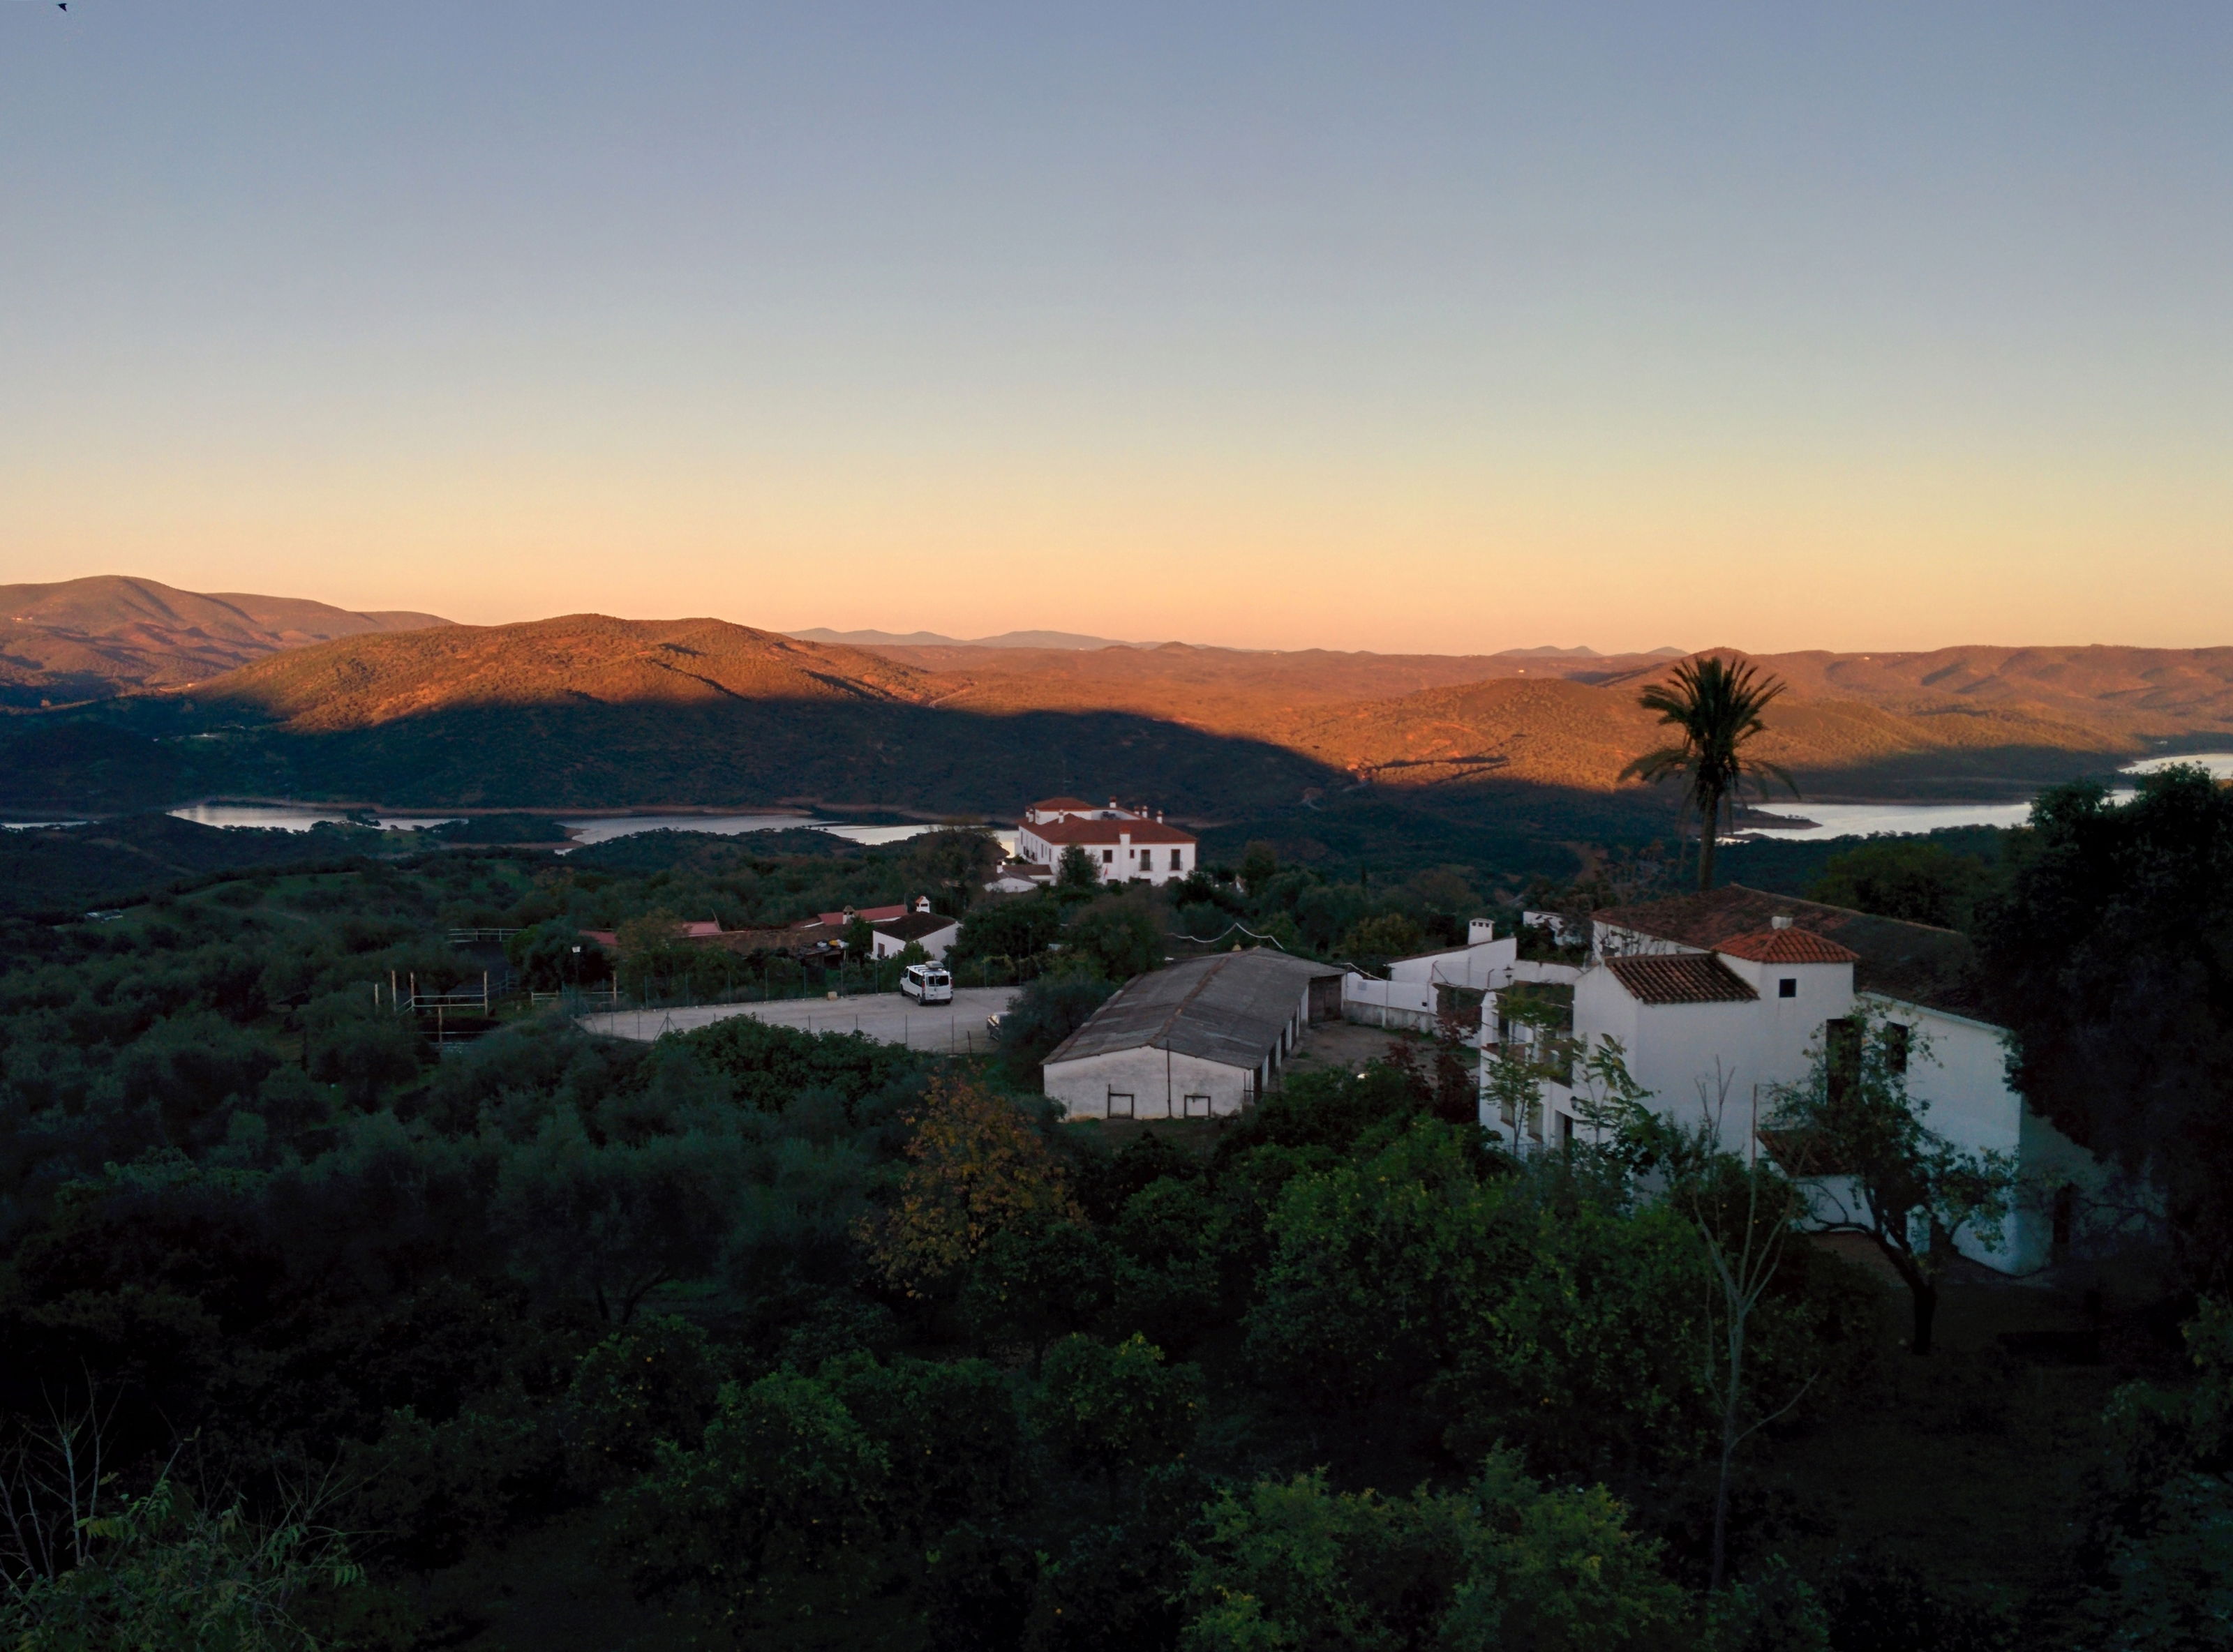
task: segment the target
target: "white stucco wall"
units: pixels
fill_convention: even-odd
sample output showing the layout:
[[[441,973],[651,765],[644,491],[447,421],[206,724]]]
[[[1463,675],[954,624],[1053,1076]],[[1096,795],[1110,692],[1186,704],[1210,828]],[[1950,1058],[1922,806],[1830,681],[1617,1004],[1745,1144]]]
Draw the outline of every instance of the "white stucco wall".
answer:
[[[920,943],[932,961],[942,962],[958,936],[958,922],[933,932],[921,938]],[[879,959],[896,957],[904,948],[906,943],[879,931],[875,933],[873,942],[873,957]]]
[[[1517,959],[1517,940],[1507,938],[1396,960],[1388,966],[1390,981],[1439,984],[1478,990],[1509,984],[1509,968]]]
[[[1159,1119],[1188,1116],[1188,1096],[1208,1096],[1208,1113],[1220,1117],[1240,1112],[1253,1099],[1253,1071],[1155,1048],[1142,1047],[1047,1065],[1044,1070],[1044,1092],[1063,1107],[1066,1117],[1108,1117],[1110,1093],[1130,1094],[1134,1098],[1134,1117]]]
[[[1436,1025],[1435,986],[1422,981],[1378,980],[1352,972],[1343,977],[1343,1018],[1351,1022],[1385,1028],[1432,1033]]]
[[[2022,1181],[2014,1213],[2002,1226],[2000,1247],[1989,1250],[1980,1236],[1966,1232],[1957,1238],[1957,1248],[1972,1259],[2003,1272],[2028,1272],[2047,1264],[2052,1244],[2052,1215],[2044,1203],[2053,1183],[2065,1179],[2090,1183],[2099,1178],[2099,1163],[2034,1112],[2007,1082],[2005,1037],[1999,1027],[1939,1011],[1865,993],[1861,1000],[1867,1011],[1913,1029],[1908,1086],[1911,1096],[1927,1103],[1924,1123],[1960,1148],[2004,1154],[2015,1159]]]
[[[1110,833],[1106,842],[1082,845],[1103,881],[1122,883],[1138,878],[1157,885],[1183,879],[1197,866],[1198,845],[1194,842],[1134,844],[1127,821],[1093,822]],[[1058,868],[1064,846],[1053,843],[1038,836],[1029,823],[1018,829],[1018,858]]]

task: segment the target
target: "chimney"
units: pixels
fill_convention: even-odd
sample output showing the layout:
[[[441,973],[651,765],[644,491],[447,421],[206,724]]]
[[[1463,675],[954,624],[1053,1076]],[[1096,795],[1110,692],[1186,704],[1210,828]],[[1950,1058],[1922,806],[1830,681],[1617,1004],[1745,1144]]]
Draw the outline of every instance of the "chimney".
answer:
[[[918,897],[915,907],[915,911],[920,914],[930,914],[933,908],[930,898],[926,894]]]
[[[1794,920],[1790,914],[1780,914],[1774,915],[1771,920],[1772,928],[1775,930],[1785,930],[1793,927]]]
[[[1494,939],[1494,922],[1488,919],[1476,918],[1468,920],[1468,945],[1474,946],[1487,944]]]

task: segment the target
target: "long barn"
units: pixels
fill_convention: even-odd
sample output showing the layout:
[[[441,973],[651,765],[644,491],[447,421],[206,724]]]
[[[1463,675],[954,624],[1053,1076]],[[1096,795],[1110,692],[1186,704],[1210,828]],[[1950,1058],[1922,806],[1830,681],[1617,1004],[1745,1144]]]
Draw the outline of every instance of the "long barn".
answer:
[[[1045,1065],[1045,1091],[1072,1117],[1164,1118],[1221,1116],[1237,1113],[1262,1094],[1309,1023],[1342,1018],[1342,969],[1260,949],[1186,960],[1132,980],[1051,1055]]]

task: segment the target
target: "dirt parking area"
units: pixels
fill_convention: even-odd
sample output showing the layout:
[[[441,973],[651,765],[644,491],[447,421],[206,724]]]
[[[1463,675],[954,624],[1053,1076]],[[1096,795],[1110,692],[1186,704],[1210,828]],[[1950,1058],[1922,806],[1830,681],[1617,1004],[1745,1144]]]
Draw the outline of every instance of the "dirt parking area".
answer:
[[[1281,1077],[1316,1069],[1333,1068],[1356,1073],[1370,1061],[1384,1058],[1392,1043],[1412,1046],[1422,1063],[1431,1059],[1432,1042],[1422,1036],[1344,1022],[1324,1022],[1311,1024],[1281,1070]]]
[[[740,1015],[811,1032],[858,1032],[873,1039],[931,1051],[982,1055],[992,1048],[986,1018],[1003,1011],[1017,995],[1014,988],[957,988],[953,1003],[925,1006],[896,993],[827,998],[788,999],[754,1004],[602,1012],[582,1016],[579,1023],[589,1032],[648,1042],[666,1032],[691,1031]]]

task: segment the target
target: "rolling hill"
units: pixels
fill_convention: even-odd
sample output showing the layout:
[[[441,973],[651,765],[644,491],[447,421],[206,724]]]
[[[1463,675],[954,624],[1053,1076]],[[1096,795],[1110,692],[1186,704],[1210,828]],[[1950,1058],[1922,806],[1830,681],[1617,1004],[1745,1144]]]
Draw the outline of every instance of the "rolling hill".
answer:
[[[1543,843],[1665,829],[1671,801],[1618,777],[1663,732],[1635,703],[1638,686],[1670,666],[1663,657],[1528,653],[1468,657],[1230,650],[1175,645],[1090,648],[827,645],[709,619],[635,622],[587,615],[510,626],[372,630],[275,652],[187,689],[138,692],[75,711],[16,715],[0,738],[0,804],[20,810],[143,809],[190,796],[290,797],[413,807],[560,810],[773,804],[1001,815],[1052,790],[1145,797],[1197,822],[1249,822],[1297,810],[1307,832],[1334,841],[1333,814],[1356,816],[1351,840],[1392,841],[1424,816]],[[2233,738],[2233,651],[1979,648],[1912,654],[1762,656],[1759,663],[1790,682],[1763,747],[1817,797],[2021,797],[2041,783],[2106,770],[2169,741],[2187,749]]]
[[[0,585],[0,706],[33,706],[104,698],[126,691],[196,684],[274,653],[361,634],[410,631],[448,623],[434,615],[407,612],[356,613],[310,601],[243,594],[200,594],[179,590],[151,580],[106,575],[54,583]]]

